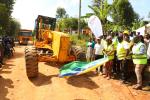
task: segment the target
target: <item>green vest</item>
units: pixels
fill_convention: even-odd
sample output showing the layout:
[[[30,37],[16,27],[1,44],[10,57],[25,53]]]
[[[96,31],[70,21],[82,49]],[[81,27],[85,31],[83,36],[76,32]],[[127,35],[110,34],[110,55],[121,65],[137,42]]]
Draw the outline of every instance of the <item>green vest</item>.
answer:
[[[140,42],[136,45],[134,46],[133,46],[132,50],[133,54],[132,57],[134,65],[135,64],[147,64],[147,57],[146,52],[143,54],[139,54],[140,50],[140,47],[144,45],[144,46],[146,45]]]

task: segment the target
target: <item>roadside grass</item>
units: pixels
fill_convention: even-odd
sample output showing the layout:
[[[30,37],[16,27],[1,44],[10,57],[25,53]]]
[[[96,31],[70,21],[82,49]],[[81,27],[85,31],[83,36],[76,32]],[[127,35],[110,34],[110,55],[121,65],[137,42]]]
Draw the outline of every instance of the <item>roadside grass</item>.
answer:
[[[84,49],[82,50],[86,50],[86,44],[89,39],[89,36],[88,35],[80,34],[80,39],[79,37],[78,39],[79,35],[77,34],[73,34],[71,35],[70,36],[71,40],[74,46],[75,45],[80,46]]]

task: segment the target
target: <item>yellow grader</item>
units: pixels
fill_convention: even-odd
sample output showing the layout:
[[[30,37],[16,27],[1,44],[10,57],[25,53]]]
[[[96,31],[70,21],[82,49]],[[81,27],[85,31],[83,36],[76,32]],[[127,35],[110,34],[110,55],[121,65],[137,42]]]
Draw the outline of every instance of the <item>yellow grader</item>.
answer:
[[[35,42],[33,46],[28,46],[30,47],[25,48],[25,52],[26,70],[27,75],[30,79],[30,77],[34,77],[38,76],[38,62],[49,62],[64,63],[73,61],[77,60],[81,60],[81,61],[85,60],[85,53],[82,49],[81,47],[77,46],[73,46],[71,43],[69,35],[61,32],[54,31],[56,23],[56,19],[54,18],[49,17],[45,16],[39,15],[35,21],[35,34],[36,34],[35,38]]]

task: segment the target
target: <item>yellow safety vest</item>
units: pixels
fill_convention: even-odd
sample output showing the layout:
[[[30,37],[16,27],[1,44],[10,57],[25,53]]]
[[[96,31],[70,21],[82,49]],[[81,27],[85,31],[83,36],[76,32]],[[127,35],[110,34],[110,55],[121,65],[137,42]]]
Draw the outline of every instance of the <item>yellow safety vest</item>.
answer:
[[[145,44],[141,42],[137,43],[139,44],[133,46],[132,50],[133,54],[132,57],[134,65],[135,64],[147,64],[147,56],[145,51],[145,54],[139,54],[140,50],[140,47],[144,45],[145,47]]]
[[[114,52],[115,54],[114,49],[114,45],[112,44],[110,45],[108,45],[106,49],[106,53],[107,52],[113,51],[111,54],[107,55],[109,60],[113,60],[114,58]]]
[[[115,37],[114,36],[113,41],[114,48],[116,51],[118,42],[117,37]]]
[[[132,51],[130,49],[132,45],[131,44],[130,42],[124,41],[123,40],[123,44],[128,44],[129,48],[128,50]],[[130,54],[126,56],[126,59],[131,59],[132,58],[132,54],[131,56]],[[126,52],[127,54],[127,51]]]
[[[123,41],[122,43],[118,43],[117,48],[117,58],[120,60],[125,59],[127,51],[126,50],[123,46]]]

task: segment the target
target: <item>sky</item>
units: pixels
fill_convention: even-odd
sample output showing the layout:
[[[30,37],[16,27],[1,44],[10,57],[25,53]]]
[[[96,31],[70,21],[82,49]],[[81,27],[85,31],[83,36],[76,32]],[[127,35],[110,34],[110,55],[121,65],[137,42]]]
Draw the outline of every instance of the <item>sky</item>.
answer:
[[[34,27],[35,19],[36,19],[38,15],[42,15],[51,17],[55,17],[56,15],[56,11],[58,7],[62,7],[65,8],[66,11],[69,16],[76,17],[78,17],[79,5],[79,0],[16,0],[16,2],[14,6],[14,9],[12,15],[15,18],[21,23],[21,28],[24,29],[33,29]],[[147,20],[148,12],[150,12],[150,0],[130,0],[131,3],[135,11],[142,17]],[[89,13],[93,11],[87,6],[92,4],[92,0],[81,0],[82,2],[81,15],[86,15],[84,14]],[[113,0],[108,0],[109,3],[113,2],[111,1]]]

